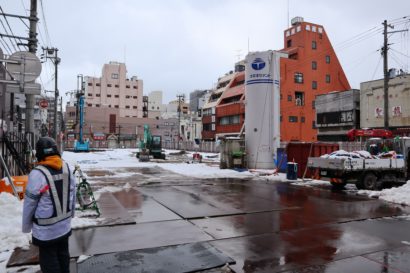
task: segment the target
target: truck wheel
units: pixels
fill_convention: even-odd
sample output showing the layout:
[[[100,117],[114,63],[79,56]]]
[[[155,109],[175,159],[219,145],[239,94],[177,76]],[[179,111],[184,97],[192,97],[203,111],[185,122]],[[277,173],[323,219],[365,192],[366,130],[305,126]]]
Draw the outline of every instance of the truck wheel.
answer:
[[[363,188],[369,190],[380,190],[382,185],[381,184],[378,180],[377,176],[372,173],[369,173],[365,175],[362,181]]]

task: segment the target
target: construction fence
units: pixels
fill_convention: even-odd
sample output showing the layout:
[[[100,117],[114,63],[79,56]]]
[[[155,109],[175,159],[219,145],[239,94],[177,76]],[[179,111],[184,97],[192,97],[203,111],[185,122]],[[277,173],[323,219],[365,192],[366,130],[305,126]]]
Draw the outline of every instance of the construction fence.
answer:
[[[198,144],[193,141],[182,141],[178,142],[162,141],[162,149],[178,150],[195,151],[200,152],[219,153],[219,143],[215,142],[202,142]],[[113,149],[122,148],[133,149],[139,147],[139,141],[135,140],[120,140],[115,139],[111,140],[103,140],[99,141],[95,140],[90,143],[90,150],[98,150]],[[64,146],[64,150],[73,150],[75,141],[66,141]]]

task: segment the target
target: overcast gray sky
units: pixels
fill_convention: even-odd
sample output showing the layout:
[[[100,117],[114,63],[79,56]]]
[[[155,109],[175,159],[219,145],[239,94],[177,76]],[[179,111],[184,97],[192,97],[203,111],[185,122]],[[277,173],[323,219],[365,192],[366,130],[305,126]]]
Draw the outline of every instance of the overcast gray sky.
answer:
[[[147,0],[42,0],[45,18],[44,22],[39,1],[39,10],[40,46],[53,46],[58,48],[62,61],[59,67],[59,85],[60,93],[76,89],[76,74],[100,76],[103,64],[112,61],[126,62],[129,77],[136,75],[144,81],[144,94],[157,90],[164,91],[164,103],[174,99],[178,93],[188,93],[196,89],[208,89],[213,87],[218,77],[233,69],[234,62],[240,58],[244,58],[248,50],[248,38],[250,51],[274,50],[283,48],[283,31],[288,25],[288,17],[302,16],[306,21],[323,25],[335,49],[341,63],[353,88],[359,88],[361,82],[382,77],[382,63],[379,49],[382,45],[383,37],[377,30],[385,18],[389,21],[410,15],[410,1],[352,0],[339,1],[319,0],[300,1],[292,0]],[[389,66],[409,70],[410,41],[408,32],[389,35],[393,50],[389,60]],[[30,0],[0,0],[1,6],[6,13],[25,14],[30,4]],[[53,90],[52,68],[49,64],[44,67],[41,79],[48,90]],[[8,19],[16,35],[27,35],[27,31],[19,20]],[[396,25],[395,30],[408,28],[409,24]],[[355,36],[364,33],[361,40]],[[45,23],[48,30],[49,40],[46,33]]]

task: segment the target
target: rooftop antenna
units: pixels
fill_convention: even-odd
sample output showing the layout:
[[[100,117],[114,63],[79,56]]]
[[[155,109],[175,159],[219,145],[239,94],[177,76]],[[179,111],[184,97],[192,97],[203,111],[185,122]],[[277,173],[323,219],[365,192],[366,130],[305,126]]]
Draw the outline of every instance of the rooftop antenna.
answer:
[[[290,0],[287,0],[287,23],[286,24],[289,29],[290,26],[289,11],[290,7],[289,9],[290,4]]]
[[[248,36],[248,54],[250,51],[250,38]]]
[[[236,61],[240,61],[241,55],[242,55],[241,52],[243,50],[240,49],[236,50],[237,54],[235,56],[239,59]]]
[[[124,45],[124,63],[126,63],[126,45]]]

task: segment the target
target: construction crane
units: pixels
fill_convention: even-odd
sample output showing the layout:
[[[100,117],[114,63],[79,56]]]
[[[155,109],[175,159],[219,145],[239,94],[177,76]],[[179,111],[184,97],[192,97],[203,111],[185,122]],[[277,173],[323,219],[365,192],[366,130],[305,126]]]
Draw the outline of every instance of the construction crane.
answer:
[[[83,132],[84,118],[84,108],[85,102],[83,88],[83,84],[82,75],[77,76],[82,78],[81,79],[81,92],[77,92],[77,101],[78,99],[77,108],[77,112],[79,115],[79,136],[74,145],[74,151],[77,152],[89,152],[90,148],[89,147],[89,142],[88,140],[84,140]]]

